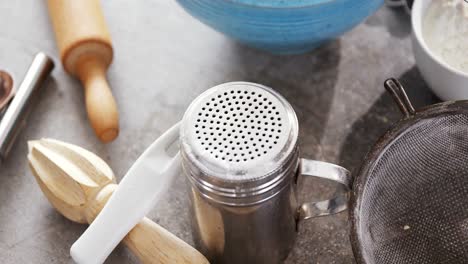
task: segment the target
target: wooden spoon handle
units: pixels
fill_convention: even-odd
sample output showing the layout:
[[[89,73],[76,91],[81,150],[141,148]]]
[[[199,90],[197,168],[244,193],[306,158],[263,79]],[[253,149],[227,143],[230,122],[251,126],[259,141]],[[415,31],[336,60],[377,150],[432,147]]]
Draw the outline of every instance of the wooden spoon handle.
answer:
[[[123,240],[124,244],[145,264],[167,263],[182,264],[202,264],[209,263],[205,257],[195,249],[171,233],[147,218],[144,218],[138,225],[134,227],[128,235]]]
[[[100,140],[104,142],[110,142],[118,136],[119,128],[119,119],[117,107],[115,100],[108,85],[105,74],[107,66],[99,58],[93,57],[88,57],[82,60],[81,60],[77,67],[78,75],[85,88],[85,93],[86,107],[90,123]]]

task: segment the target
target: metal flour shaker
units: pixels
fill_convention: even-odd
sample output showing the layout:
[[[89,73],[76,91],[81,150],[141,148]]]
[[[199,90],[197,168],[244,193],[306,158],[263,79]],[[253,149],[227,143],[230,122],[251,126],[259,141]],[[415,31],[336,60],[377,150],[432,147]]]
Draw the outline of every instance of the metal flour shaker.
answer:
[[[351,179],[348,171],[339,166],[323,162],[301,159],[298,144],[298,123],[296,115],[290,104],[280,95],[270,88],[258,84],[242,82],[221,84],[208,90],[193,101],[185,114],[180,129],[180,151],[184,173],[188,180],[188,191],[191,203],[191,214],[194,239],[197,247],[212,263],[269,263],[280,263],[286,258],[294,243],[297,233],[297,223],[305,219],[341,212],[347,208],[348,194]],[[302,176],[315,176],[339,183],[333,199],[309,203],[300,203],[297,198],[297,191]]]

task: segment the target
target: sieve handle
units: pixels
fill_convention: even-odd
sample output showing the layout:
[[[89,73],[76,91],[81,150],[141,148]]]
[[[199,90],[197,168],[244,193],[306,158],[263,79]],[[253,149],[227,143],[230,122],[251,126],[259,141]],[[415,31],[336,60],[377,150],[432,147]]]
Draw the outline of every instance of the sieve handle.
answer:
[[[301,159],[301,176],[311,176],[333,181],[339,184],[335,193],[335,195],[332,199],[315,202],[304,203],[298,208],[299,220],[304,220],[317,217],[335,214],[343,211],[347,209],[349,196],[349,192],[351,189],[351,185],[352,181],[350,172],[346,169],[337,165],[325,162],[311,160],[305,159]]]
[[[397,80],[393,78],[392,78],[385,80],[384,85],[385,89],[389,92],[400,109],[403,114],[404,114],[406,118],[413,116],[416,112],[404,89],[404,88],[401,83]]]
[[[407,13],[410,14],[411,14],[411,10],[414,0],[385,0],[385,4],[389,7],[404,7]]]

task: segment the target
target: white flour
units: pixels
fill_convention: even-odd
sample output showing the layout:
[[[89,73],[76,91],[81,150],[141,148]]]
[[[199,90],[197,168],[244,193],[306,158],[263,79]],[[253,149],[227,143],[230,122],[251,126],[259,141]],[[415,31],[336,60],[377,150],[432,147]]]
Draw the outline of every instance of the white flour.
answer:
[[[428,8],[424,18],[422,27],[424,40],[432,52],[439,58],[452,67],[468,74],[468,4],[462,0],[433,0]]]

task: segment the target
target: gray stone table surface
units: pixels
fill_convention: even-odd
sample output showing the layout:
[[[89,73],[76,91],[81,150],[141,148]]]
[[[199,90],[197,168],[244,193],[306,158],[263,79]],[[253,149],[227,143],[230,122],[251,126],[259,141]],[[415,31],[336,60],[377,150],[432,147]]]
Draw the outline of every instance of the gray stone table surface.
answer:
[[[115,59],[107,74],[120,109],[121,131],[117,140],[106,145],[97,140],[88,124],[84,107],[82,88],[76,80],[66,75],[60,65],[44,1],[30,0],[0,1],[0,67],[8,69],[20,80],[33,54],[41,50],[53,56],[57,65],[26,127],[22,132],[10,156],[0,167],[0,263],[72,263],[68,249],[87,227],[69,221],[56,212],[41,193],[27,165],[27,140],[48,137],[65,141],[82,146],[98,154],[112,167],[119,180],[145,148],[162,133],[182,117],[185,109],[196,96],[212,86],[229,81],[253,81],[273,87],[289,100],[297,112],[300,122],[300,143],[304,157],[337,163],[355,171],[373,142],[401,116],[382,86],[384,79],[392,76],[401,78],[416,106],[423,106],[436,100],[424,83],[415,67],[411,48],[409,18],[402,12],[395,12],[384,7],[354,30],[310,53],[292,56],[275,56],[243,46],[210,29],[189,16],[173,1],[158,0],[150,1],[103,1],[103,8],[113,39]],[[301,226],[297,242],[286,263],[354,263],[349,238],[347,213],[331,217],[326,217],[304,222]],[[186,241],[192,243],[183,176],[175,180],[170,190],[152,211],[149,217]],[[136,259],[123,247],[118,247],[106,263],[137,263]],[[300,198],[305,201],[321,194],[325,188],[308,181]]]

